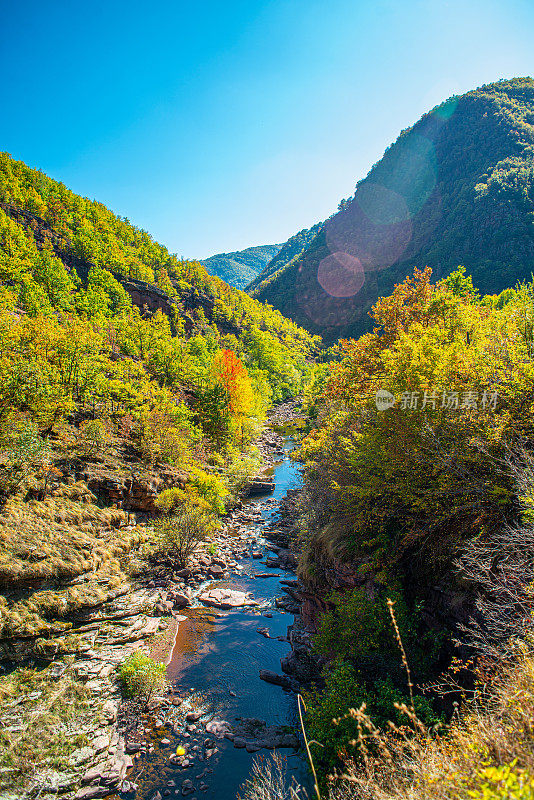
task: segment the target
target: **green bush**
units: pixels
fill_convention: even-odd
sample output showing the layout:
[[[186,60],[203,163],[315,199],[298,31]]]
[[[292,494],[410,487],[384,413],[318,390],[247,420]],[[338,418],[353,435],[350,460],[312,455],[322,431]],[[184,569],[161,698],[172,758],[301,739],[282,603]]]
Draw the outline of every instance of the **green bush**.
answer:
[[[50,460],[50,450],[45,440],[40,436],[38,428],[32,421],[27,421],[16,424],[13,431],[7,436],[3,447],[0,451],[0,489],[12,491],[34,471],[44,467]]]
[[[228,492],[226,484],[222,478],[215,474],[209,473],[197,467],[191,467],[189,471],[189,482],[199,497],[204,502],[206,509],[217,515],[223,514],[225,510],[224,502],[228,496]]]
[[[156,661],[139,651],[134,651],[119,667],[119,678],[124,696],[128,698],[142,699],[147,703],[157,691],[163,689],[166,683],[166,668],[164,664]]]
[[[213,516],[193,506],[184,506],[179,508],[172,514],[167,514],[155,522],[155,530],[159,554],[163,554],[174,562],[175,566],[181,569],[186,567],[189,560],[195,551],[199,543],[207,538],[215,528],[216,524]]]
[[[104,422],[99,419],[84,421],[80,426],[79,448],[83,455],[94,456],[101,454],[106,448],[110,440],[110,435]]]
[[[400,648],[392,623],[386,597],[390,597],[394,602],[395,615],[401,638],[408,657],[410,668],[415,675],[426,674],[428,668],[435,660],[443,643],[444,635],[431,634],[421,626],[417,613],[409,608],[399,587],[394,582],[387,587],[382,598],[371,598],[364,588],[335,593],[331,598],[335,608],[323,616],[314,643],[316,650],[329,658],[340,658],[354,662],[373,679],[380,675],[394,674],[400,679],[403,671]]]
[[[395,687],[391,679],[365,684],[358,673],[348,662],[338,659],[326,669],[324,690],[311,692],[306,698],[308,711],[306,721],[308,738],[319,744],[311,746],[316,767],[322,776],[330,774],[342,767],[346,756],[357,756],[358,721],[349,713],[351,708],[358,710],[365,703],[365,710],[376,727],[387,729],[390,721],[398,725],[411,725],[411,720],[396,707],[401,704],[411,705],[406,693]],[[434,725],[440,721],[434,712],[429,699],[417,694],[413,699],[414,709],[417,718],[426,725]]]

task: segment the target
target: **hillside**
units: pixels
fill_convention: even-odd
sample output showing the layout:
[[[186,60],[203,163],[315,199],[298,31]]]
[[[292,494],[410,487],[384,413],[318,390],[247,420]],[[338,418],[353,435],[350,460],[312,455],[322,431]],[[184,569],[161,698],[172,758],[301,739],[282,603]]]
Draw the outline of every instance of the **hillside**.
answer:
[[[306,250],[257,291],[255,295],[330,342],[342,337],[356,336],[371,328],[368,312],[378,297],[390,294],[394,285],[416,267],[430,266],[439,279],[462,263],[481,292],[496,292],[529,277],[534,268],[534,175],[532,167],[534,152],[534,82],[531,77],[505,80],[451,98],[422,117],[414,126],[402,132],[356,188],[355,194],[326,222]]]
[[[74,194],[63,185],[3,153],[0,157],[0,661],[12,665],[0,679],[0,789],[30,789],[38,782],[42,791],[81,792],[80,798],[100,797],[113,791],[133,759],[109,745],[117,715],[116,666],[164,626],[170,636],[177,629],[172,610],[189,604],[189,595],[170,600],[160,589],[163,574],[188,567],[191,554],[220,527],[220,519],[263,465],[256,443],[271,404],[300,393],[311,371],[316,340],[283,316],[207,273],[200,263],[179,260],[144,232],[100,204]],[[205,563],[221,573],[221,543],[205,544]],[[79,788],[83,773],[91,767],[102,770],[90,779],[97,786]],[[197,579],[187,585],[176,574],[171,587],[189,592]],[[106,732],[106,745],[88,746],[99,730]],[[161,681],[161,668],[154,662],[151,668]]]
[[[320,229],[322,223],[318,223],[309,229],[304,229],[288,239],[266,265],[262,271],[252,280],[246,288],[246,291],[253,296],[262,290],[265,283],[273,276],[288,265],[290,261],[302,252],[309,244]]]
[[[531,714],[534,702],[532,590],[534,556],[533,357],[534,282],[480,298],[462,267],[436,283],[429,267],[397,285],[390,297],[380,298],[373,308],[374,332],[342,343],[339,362],[319,366],[314,384],[307,392],[309,424],[297,455],[304,464],[303,492],[293,496],[295,534],[300,548],[298,584],[291,583],[302,614],[291,630],[292,653],[282,660],[282,671],[303,684],[307,710],[305,726],[324,800],[498,800],[531,798],[534,785]],[[280,796],[265,770],[258,769],[245,800],[274,800]]]
[[[230,285],[242,290],[261,273],[266,266],[279,251],[282,245],[275,244],[249,247],[241,251],[217,254],[200,261],[209,273],[220,278]]]

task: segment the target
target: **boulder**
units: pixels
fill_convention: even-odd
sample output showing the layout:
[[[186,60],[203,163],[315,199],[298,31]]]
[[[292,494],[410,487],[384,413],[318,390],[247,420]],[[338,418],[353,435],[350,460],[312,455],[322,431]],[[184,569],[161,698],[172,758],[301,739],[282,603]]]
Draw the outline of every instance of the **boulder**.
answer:
[[[270,670],[261,669],[259,675],[260,679],[271,684],[280,686],[282,688],[288,691],[292,690],[294,687],[294,681],[286,675],[280,675]]]
[[[207,723],[205,727],[207,732],[215,736],[216,738],[221,739],[225,738],[226,734],[231,732],[232,729],[230,723],[221,719],[215,718]]]
[[[275,488],[275,483],[273,477],[263,476],[257,476],[252,479],[246,491],[247,491],[248,496],[252,496],[262,494],[266,494],[274,492]]]
[[[217,578],[222,578],[224,574],[224,570],[223,569],[220,565],[216,564],[212,564],[208,569],[208,571],[212,578],[219,579]]]
[[[228,589],[219,588],[212,589],[199,595],[199,600],[207,606],[225,609],[229,609],[248,606],[258,606],[258,602],[249,597],[247,593]]]
[[[173,592],[171,598],[174,603],[174,608],[180,610],[185,608],[190,605],[190,599],[185,593]]]

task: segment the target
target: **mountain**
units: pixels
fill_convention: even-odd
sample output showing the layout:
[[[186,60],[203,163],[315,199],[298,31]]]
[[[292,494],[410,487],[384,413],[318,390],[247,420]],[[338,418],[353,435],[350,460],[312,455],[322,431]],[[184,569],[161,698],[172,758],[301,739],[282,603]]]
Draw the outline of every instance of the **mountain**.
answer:
[[[278,252],[282,248],[281,244],[253,246],[237,252],[216,254],[200,262],[210,274],[220,278],[230,285],[243,290],[265,267]]]
[[[390,295],[393,287],[416,267],[432,267],[434,279],[443,278],[459,265],[464,265],[480,291],[493,294],[523,279],[529,279],[534,267],[534,79],[527,77],[499,81],[447,100],[422,117],[413,127],[403,131],[365,178],[358,183],[353,197],[340,203],[339,211],[326,221],[301,255],[286,264],[272,279],[258,287],[255,295],[330,343],[340,337],[355,337],[372,327],[368,312],[378,297]]]
[[[297,387],[291,385],[297,360],[303,363],[315,345],[307,332],[272,309],[209,274],[199,262],[181,260],[143,231],[124,218],[114,214],[101,203],[78,196],[62,184],[4,153],[0,153],[0,309],[19,310],[30,316],[64,314],[77,316],[98,326],[105,320],[128,316],[133,303],[148,320],[160,309],[168,318],[174,336],[189,338],[199,335],[208,335],[212,355],[217,347],[234,349],[252,371],[263,370],[270,385],[273,400],[294,393]]]
[[[273,278],[275,274],[286,267],[292,259],[299,255],[308,245],[321,228],[321,223],[318,223],[311,228],[302,230],[293,236],[283,244],[263,269],[250,283],[245,289],[249,294],[254,295],[261,291],[268,280]]]

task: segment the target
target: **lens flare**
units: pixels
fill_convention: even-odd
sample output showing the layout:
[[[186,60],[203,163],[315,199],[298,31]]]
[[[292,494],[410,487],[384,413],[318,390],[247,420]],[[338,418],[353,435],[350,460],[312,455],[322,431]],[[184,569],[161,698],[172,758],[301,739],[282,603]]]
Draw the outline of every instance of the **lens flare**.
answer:
[[[412,238],[412,225],[405,202],[402,197],[382,186],[369,183],[366,187],[360,186],[353,201],[342,211],[328,221],[325,227],[326,240],[331,253],[347,253],[358,261],[366,273],[382,270],[397,262],[403,255]]]
[[[339,251],[328,256],[321,261],[318,268],[317,280],[321,286],[330,296],[340,298],[352,297],[363,287],[365,280],[364,270],[361,261],[356,257],[346,252]]]

